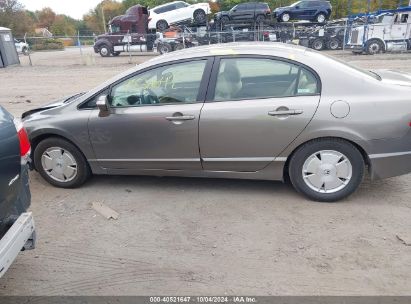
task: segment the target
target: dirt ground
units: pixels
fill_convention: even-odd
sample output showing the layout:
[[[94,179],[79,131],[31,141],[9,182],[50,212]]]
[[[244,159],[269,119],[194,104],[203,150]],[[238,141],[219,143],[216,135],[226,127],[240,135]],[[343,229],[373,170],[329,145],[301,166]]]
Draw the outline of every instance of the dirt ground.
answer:
[[[73,190],[57,189],[44,182],[37,173],[31,173],[32,207],[38,234],[38,241],[36,250],[21,253],[6,275],[0,281],[0,295],[223,295],[227,294],[272,295],[409,295],[411,288],[411,244],[406,245],[411,237],[411,175],[371,182],[367,178],[356,193],[343,202],[331,204],[313,203],[295,193],[290,186],[278,182],[211,179],[100,176],[92,178],[83,188]],[[131,67],[130,58],[126,55],[115,58],[102,58],[93,54],[91,49],[83,49],[83,58],[75,48],[64,51],[36,53],[32,54],[33,66],[29,66],[28,57],[21,57],[22,66],[0,69],[0,103],[17,116],[24,111],[65,95],[89,89],[116,74]],[[359,66],[370,68],[385,68],[411,72],[411,54],[367,56],[356,56],[339,51],[332,54]],[[92,202],[102,202],[119,212],[119,220],[107,220],[91,208]],[[139,56],[131,57],[132,64],[143,62],[151,56]]]

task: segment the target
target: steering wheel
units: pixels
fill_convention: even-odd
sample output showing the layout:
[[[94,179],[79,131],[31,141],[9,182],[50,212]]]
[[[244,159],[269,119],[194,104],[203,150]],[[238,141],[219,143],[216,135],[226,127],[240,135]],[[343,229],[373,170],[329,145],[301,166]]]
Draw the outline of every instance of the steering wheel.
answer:
[[[160,101],[158,97],[152,90],[148,88],[144,88],[141,92],[141,104],[156,104],[160,103]]]

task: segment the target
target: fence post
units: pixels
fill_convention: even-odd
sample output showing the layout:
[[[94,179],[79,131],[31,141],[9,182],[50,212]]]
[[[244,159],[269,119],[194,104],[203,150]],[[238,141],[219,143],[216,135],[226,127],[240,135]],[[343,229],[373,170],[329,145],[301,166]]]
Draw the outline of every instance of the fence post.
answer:
[[[129,64],[133,63],[132,62],[131,54],[130,43],[131,38],[130,31],[129,29],[127,32],[127,45],[129,56]],[[148,38],[146,35],[146,40],[147,42],[147,38]]]
[[[30,53],[31,53],[29,45],[28,48],[28,52],[29,62],[30,66],[33,66]],[[26,39],[27,33],[25,33],[24,38],[24,42],[28,45],[27,43]]]
[[[78,44],[80,52],[81,58],[83,55],[82,48],[80,39],[79,30],[78,32],[78,37],[77,35]]]

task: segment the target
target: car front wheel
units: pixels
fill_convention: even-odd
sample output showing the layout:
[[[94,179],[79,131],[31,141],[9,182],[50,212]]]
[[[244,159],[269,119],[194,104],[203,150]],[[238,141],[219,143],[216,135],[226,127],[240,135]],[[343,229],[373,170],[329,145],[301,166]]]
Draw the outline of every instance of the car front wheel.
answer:
[[[69,142],[63,139],[55,137],[51,137],[40,142],[35,149],[34,154],[34,161],[35,167],[40,174],[46,181],[55,186],[65,188],[74,188],[82,185],[87,180],[91,173],[87,162],[84,156],[79,149]]]
[[[281,17],[281,21],[286,22],[290,21],[291,17],[290,19],[290,14],[288,13],[283,13]]]
[[[292,156],[289,163],[289,176],[292,184],[297,191],[303,194],[312,200],[323,202],[332,202],[340,200],[350,195],[357,189],[363,178],[365,164],[361,153],[353,144],[341,139],[317,139],[309,142],[300,147]]]
[[[320,23],[324,23],[326,20],[326,15],[322,13],[321,13],[317,15],[316,18],[316,22]]]
[[[107,45],[103,45],[99,48],[99,52],[102,57],[109,57],[110,55],[110,51],[108,46]]]

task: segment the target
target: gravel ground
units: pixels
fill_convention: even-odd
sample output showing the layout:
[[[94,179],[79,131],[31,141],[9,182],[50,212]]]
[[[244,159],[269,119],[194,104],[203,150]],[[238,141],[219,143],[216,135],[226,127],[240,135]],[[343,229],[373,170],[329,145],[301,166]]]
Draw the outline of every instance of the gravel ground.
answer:
[[[73,190],[55,188],[44,182],[37,173],[31,173],[32,207],[38,231],[38,244],[35,250],[21,253],[0,283],[0,295],[128,295],[171,294],[185,295],[202,294],[209,295],[240,294],[263,295],[409,295],[411,288],[411,244],[407,245],[411,229],[411,174],[372,183],[367,178],[356,193],[343,202],[332,204],[313,203],[298,195],[287,185],[277,182],[240,180],[101,176],[95,177],[82,188]],[[29,66],[28,57],[21,57],[22,66],[0,69],[0,103],[16,115],[41,104],[68,94],[87,90],[131,66],[129,57],[103,58],[93,54],[91,49],[84,49],[82,58],[77,48],[58,52],[32,53],[33,66]],[[411,54],[367,56],[355,56],[341,51],[329,53],[362,67],[411,71]],[[92,202],[102,202],[119,212],[119,220],[107,220],[91,208]],[[145,61],[151,56],[139,56],[130,58],[133,64]]]

